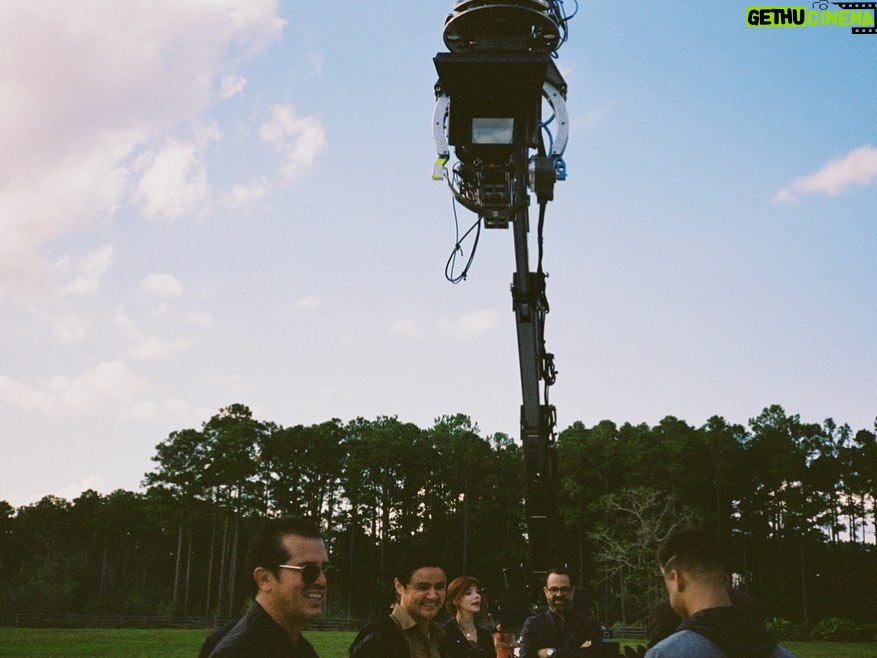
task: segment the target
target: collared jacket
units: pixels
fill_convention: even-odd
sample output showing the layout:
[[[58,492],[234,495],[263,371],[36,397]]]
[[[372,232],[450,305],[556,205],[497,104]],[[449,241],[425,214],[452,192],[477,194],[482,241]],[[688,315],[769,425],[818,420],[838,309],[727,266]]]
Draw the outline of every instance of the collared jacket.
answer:
[[[566,615],[562,631],[559,617],[550,610],[530,617],[524,623],[521,638],[521,658],[536,658],[540,648],[555,648],[555,658],[568,658],[600,655],[602,648],[602,633],[599,622],[592,616],[574,609]],[[592,645],[585,649],[580,648],[589,639]]]
[[[496,651],[491,630],[476,625],[477,637],[477,647],[472,647],[458,625],[456,618],[453,617],[442,625],[444,633],[440,649],[442,658],[496,658]]]
[[[416,623],[404,609],[396,605],[390,615],[380,618],[363,628],[357,635],[349,648],[349,657],[354,658],[420,658],[413,656],[406,635],[417,634],[412,640],[416,643],[422,644],[424,649],[419,655],[439,656],[439,647],[444,631],[438,624],[431,622],[429,626],[429,638],[424,638]]]
[[[299,636],[298,641],[294,642],[287,632],[273,620],[258,603],[254,603],[247,612],[221,639],[210,654],[210,658],[252,658],[256,656],[260,658],[320,658],[306,638]]]

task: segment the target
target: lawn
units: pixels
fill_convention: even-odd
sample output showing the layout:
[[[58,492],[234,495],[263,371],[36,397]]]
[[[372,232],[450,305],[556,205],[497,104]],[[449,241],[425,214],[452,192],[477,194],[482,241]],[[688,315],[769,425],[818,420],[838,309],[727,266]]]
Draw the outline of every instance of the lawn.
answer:
[[[18,658],[50,658],[54,657],[81,658],[151,658],[178,657],[195,658],[208,631],[203,630],[153,629],[55,629],[0,627],[0,656],[14,656]],[[306,633],[322,658],[347,658],[347,648],[356,634],[352,632],[316,631]]]
[[[148,658],[178,657],[195,658],[206,634],[206,630],[146,629],[39,629],[0,627],[0,656],[14,656],[18,658]],[[787,642],[786,646],[799,658],[877,658],[877,643]],[[356,633],[329,631],[315,631],[306,633],[322,658],[347,658],[347,648]]]

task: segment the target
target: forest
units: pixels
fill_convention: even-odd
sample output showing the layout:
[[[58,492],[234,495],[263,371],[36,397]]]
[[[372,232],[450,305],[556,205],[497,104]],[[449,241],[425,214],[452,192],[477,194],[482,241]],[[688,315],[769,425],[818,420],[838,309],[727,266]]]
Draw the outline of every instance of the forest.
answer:
[[[467,415],[442,416],[426,429],[390,416],[287,427],[254,418],[248,406],[233,403],[196,428],[176,430],[158,444],[140,491],[85,492],[71,501],[53,496],[16,508],[0,500],[0,616],[30,613],[229,617],[243,610],[251,593],[242,565],[248,537],[265,517],[299,513],[319,520],[339,576],[330,589],[327,619],[363,620],[378,614],[389,602],[388,568],[411,545],[427,544],[446,558],[450,577],[474,574],[496,598],[527,581],[523,449],[505,433],[484,436]],[[806,423],[775,404],[740,426],[715,415],[699,428],[669,415],[654,426],[603,421],[589,428],[578,421],[561,432],[555,440],[559,552],[606,624],[640,625],[663,589],[654,560],[656,544],[673,528],[694,523],[715,530],[732,552],[734,584],[757,598],[766,617],[809,626],[828,618],[868,621],[877,607],[877,547],[874,534],[877,487],[877,441],[874,428],[854,430],[829,419],[820,424]]]

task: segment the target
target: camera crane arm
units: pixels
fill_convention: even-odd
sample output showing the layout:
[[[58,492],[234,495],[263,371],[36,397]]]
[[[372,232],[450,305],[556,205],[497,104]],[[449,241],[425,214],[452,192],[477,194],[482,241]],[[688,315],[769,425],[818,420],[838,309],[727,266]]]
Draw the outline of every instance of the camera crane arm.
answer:
[[[439,76],[433,120],[433,133],[437,154],[432,178],[446,180],[456,201],[483,219],[485,228],[512,228],[516,265],[511,284],[512,308],[515,315],[522,394],[520,429],[526,469],[526,505],[530,574],[534,585],[543,583],[547,571],[557,560],[555,409],[548,401],[548,390],[556,378],[553,355],[545,350],[544,321],[549,309],[546,293],[546,275],[542,268],[542,231],[547,202],[553,199],[554,183],[567,177],[562,156],[570,133],[565,101],[567,87],[551,56],[566,37],[566,22],[557,0],[461,0],[445,23],[444,40],[451,53],[438,53],[434,60]],[[539,212],[537,237],[538,259],[536,271],[531,271],[529,248],[529,214],[530,190],[536,195]],[[552,109],[553,115],[543,123],[542,110],[544,102]],[[549,122],[556,133],[546,146],[545,139]],[[448,167],[454,154],[457,160]]]

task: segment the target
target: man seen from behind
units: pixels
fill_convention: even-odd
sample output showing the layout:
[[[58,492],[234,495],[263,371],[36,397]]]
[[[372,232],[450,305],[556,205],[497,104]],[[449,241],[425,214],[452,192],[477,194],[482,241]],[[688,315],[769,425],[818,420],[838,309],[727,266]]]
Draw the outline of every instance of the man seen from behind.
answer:
[[[658,563],[669,597],[670,605],[683,621],[671,635],[658,643],[646,652],[646,658],[793,658],[792,654],[776,643],[764,627],[747,611],[732,605],[729,593],[730,580],[727,567],[718,543],[712,534],[702,530],[690,529],[673,533],[658,550]]]

